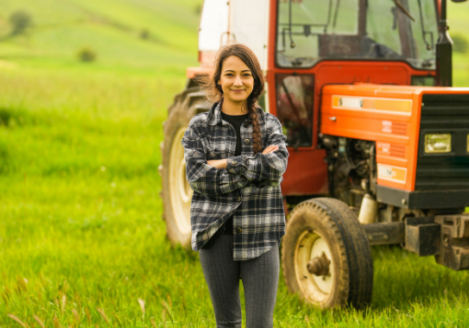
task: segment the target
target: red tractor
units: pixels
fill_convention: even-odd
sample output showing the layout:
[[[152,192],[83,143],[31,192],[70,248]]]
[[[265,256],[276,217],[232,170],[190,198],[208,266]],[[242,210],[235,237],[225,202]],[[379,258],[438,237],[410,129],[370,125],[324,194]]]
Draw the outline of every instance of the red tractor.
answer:
[[[191,117],[211,108],[197,82],[196,76],[212,74],[214,55],[221,45],[236,42],[250,46],[260,60],[267,82],[266,92],[260,101],[261,107],[280,118],[289,146],[289,163],[282,185],[288,221],[282,244],[282,264],[285,281],[290,291],[298,294],[307,302],[326,308],[348,304],[358,307],[370,303],[373,284],[373,265],[370,245],[400,244],[420,256],[435,256],[436,262],[455,270],[469,269],[469,214],[463,214],[469,203],[469,88],[451,88],[452,46],[446,22],[446,0],[235,0],[229,1],[205,0],[199,30],[199,67],[187,69],[187,86],[175,97],[164,126],[165,138],[161,145],[163,163],[160,169],[163,182],[164,216],[170,241],[190,249],[191,230],[189,213],[192,191],[187,182],[181,139]]]

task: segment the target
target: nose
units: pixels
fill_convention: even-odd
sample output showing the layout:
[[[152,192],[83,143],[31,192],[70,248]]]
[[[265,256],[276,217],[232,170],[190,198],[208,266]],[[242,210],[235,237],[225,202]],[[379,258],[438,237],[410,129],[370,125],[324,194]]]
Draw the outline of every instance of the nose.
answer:
[[[236,86],[240,86],[242,85],[242,81],[240,76],[238,74],[235,79],[234,85]]]

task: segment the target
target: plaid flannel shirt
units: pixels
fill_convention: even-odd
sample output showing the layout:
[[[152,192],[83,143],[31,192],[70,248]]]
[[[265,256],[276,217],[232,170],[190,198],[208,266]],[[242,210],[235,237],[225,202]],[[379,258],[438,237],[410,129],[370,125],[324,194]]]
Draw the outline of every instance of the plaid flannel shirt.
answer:
[[[280,149],[269,154],[253,153],[252,123],[249,117],[240,128],[242,148],[240,156],[234,156],[236,145],[236,133],[231,124],[223,120],[221,116],[220,103],[215,103],[209,112],[201,113],[193,117],[181,141],[185,151],[186,175],[191,187],[194,191],[190,208],[192,235],[191,244],[194,251],[200,250],[224,223],[234,214],[233,219],[234,260],[247,260],[255,258],[268,251],[285,233],[285,219],[282,194],[280,184],[283,180],[282,176],[287,167],[288,152],[281,124],[275,116],[264,112],[261,108],[257,108],[262,136],[262,150],[271,145],[277,145]],[[208,165],[206,161],[215,159],[227,159],[226,169],[217,169]]]

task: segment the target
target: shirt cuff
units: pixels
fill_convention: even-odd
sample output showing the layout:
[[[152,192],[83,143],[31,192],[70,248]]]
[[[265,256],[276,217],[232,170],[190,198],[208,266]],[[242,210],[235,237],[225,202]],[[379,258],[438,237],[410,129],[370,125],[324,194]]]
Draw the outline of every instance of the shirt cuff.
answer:
[[[250,182],[247,178],[241,175],[235,175],[236,178],[233,181],[233,188],[236,189],[240,189],[246,187]]]
[[[236,157],[231,157],[227,159],[227,162],[226,169],[229,173],[236,174],[241,174],[243,173],[245,168],[244,165],[244,160],[242,156],[238,156]]]

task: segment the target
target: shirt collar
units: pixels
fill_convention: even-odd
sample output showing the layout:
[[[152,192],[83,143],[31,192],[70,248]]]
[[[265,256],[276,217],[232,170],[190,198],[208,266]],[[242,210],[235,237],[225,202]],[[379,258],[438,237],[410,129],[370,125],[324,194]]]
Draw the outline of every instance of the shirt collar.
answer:
[[[216,125],[222,122],[221,111],[221,102],[216,102],[218,103],[214,103],[208,114],[207,121],[209,125]],[[258,115],[259,113],[259,120],[260,124],[264,124],[265,122],[265,114],[263,110],[259,107],[256,108]],[[251,122],[251,120],[250,115],[247,120],[247,121]]]

